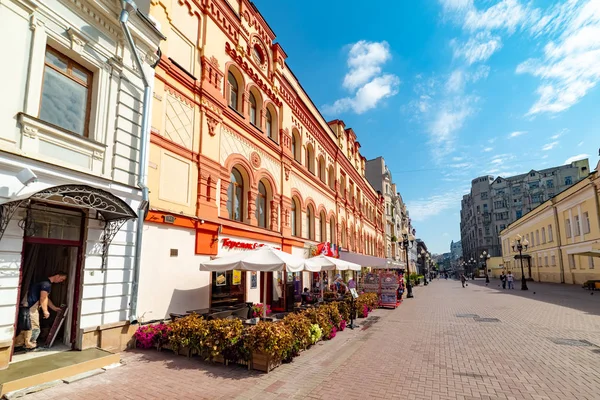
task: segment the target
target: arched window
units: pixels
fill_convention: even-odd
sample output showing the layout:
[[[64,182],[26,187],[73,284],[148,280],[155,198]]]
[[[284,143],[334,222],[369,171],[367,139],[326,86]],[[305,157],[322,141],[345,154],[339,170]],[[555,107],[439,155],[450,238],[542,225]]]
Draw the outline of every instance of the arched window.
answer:
[[[327,229],[326,216],[324,211],[321,211],[319,220],[320,230],[320,241],[322,242],[326,242],[327,240]]]
[[[274,140],[276,140],[273,133],[272,119],[272,115],[270,110],[267,107],[266,114],[266,118],[265,116],[266,122],[266,133],[268,137]]]
[[[311,240],[315,240],[314,219],[314,211],[312,205],[307,206],[306,217],[306,237]]]
[[[230,177],[231,181],[228,188],[228,192],[227,207],[229,214],[230,219],[242,222],[244,217],[243,212],[243,202],[244,184],[242,176],[240,172],[237,168],[233,168]]]
[[[333,216],[330,220],[329,228],[330,230],[329,235],[329,241],[332,243],[336,243],[336,226],[334,217]]]
[[[328,176],[328,183],[329,187],[333,190],[335,190],[335,174],[334,167],[332,166],[329,167]]]
[[[318,164],[319,179],[324,183],[326,182],[326,172],[325,161],[323,157],[319,157]]]
[[[299,133],[295,128],[292,132],[292,154],[294,158],[294,160],[300,163],[301,163],[301,138]]]
[[[291,230],[292,236],[302,236],[299,234],[300,228],[300,220],[299,215],[300,211],[300,207],[296,198],[292,198],[291,215]]]
[[[239,92],[238,83],[234,75],[231,71],[228,72],[229,94],[229,106],[239,112],[238,105],[238,100]]]
[[[267,190],[264,183],[261,181],[258,186],[258,194],[256,200],[256,216],[258,223],[259,227],[267,228],[267,218],[268,214],[267,209],[268,202],[267,201]]]
[[[341,235],[341,243],[342,247],[347,247],[346,236],[346,229],[345,224],[342,224]]]
[[[310,172],[314,174],[315,173],[314,166],[314,151],[312,145],[308,144],[306,147],[306,166],[309,171]]]
[[[258,126],[257,119],[257,102],[255,97],[253,93],[251,91],[249,97],[250,108],[249,113],[250,121],[254,126]]]

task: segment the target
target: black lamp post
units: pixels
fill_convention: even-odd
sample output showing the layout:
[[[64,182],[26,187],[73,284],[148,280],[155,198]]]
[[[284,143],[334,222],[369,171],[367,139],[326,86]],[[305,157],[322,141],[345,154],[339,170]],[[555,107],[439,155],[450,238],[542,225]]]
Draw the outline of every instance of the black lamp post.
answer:
[[[528,289],[524,272],[523,262],[522,251],[527,251],[529,243],[528,239],[521,240],[523,239],[521,235],[517,235],[515,239],[512,244],[513,251],[517,252],[518,250],[520,260],[522,277],[521,282],[521,290],[528,290]]]
[[[476,264],[476,263],[475,259],[471,258],[469,261],[469,268],[471,276],[471,279],[474,280],[474,268]]]
[[[415,236],[414,237],[415,229],[410,232],[406,226],[402,231],[402,243],[405,251],[406,259],[406,266],[407,282],[406,286],[407,290],[407,298],[413,298],[414,296],[412,292],[412,285],[410,279],[410,263],[408,251],[410,245],[411,249],[414,244]]]
[[[427,274],[428,274],[427,270],[427,265],[429,257],[428,253],[423,249],[422,249],[420,254],[422,262],[423,269],[422,273],[424,278],[424,284],[425,286],[428,285]]]
[[[487,268],[487,262],[488,260],[491,256],[484,250],[482,254],[480,255],[480,259],[481,259],[483,263],[486,282],[486,284],[489,284],[490,282],[488,273]]]

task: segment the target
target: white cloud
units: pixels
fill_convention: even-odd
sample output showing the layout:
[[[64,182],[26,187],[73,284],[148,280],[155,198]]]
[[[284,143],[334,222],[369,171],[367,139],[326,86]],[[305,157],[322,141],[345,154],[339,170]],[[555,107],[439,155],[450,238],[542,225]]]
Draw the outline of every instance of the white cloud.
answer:
[[[532,28],[533,33],[546,32],[556,32],[562,29],[562,33],[554,40],[549,41],[544,47],[543,57],[526,60],[517,66],[516,70],[517,74],[530,74],[541,79],[536,91],[539,99],[532,105],[527,114],[532,115],[543,113],[559,113],[569,108],[580,101],[600,80],[600,2],[595,0],[570,1],[561,7],[550,9],[549,13],[541,18],[537,25]]]
[[[465,43],[458,43],[452,40],[451,44],[454,48],[454,57],[462,57],[467,61],[469,65],[487,60],[498,50],[502,47],[501,37],[492,35],[486,31],[484,32],[479,32]]]
[[[485,152],[489,152],[493,151],[493,148],[491,147],[487,147],[482,150]]]
[[[388,43],[384,41],[380,42],[370,42],[362,40],[350,46],[347,63],[349,70],[344,78],[343,87],[353,95],[339,99],[332,104],[322,107],[325,114],[335,114],[350,111],[360,114],[376,107],[381,100],[396,95],[400,85],[400,79],[394,74],[383,74],[381,66],[386,62],[391,59],[391,55]],[[424,109],[428,108],[425,100],[420,106]]]
[[[465,96],[455,98],[451,101],[446,102],[438,111],[429,125],[430,143],[433,147],[435,154],[440,157],[454,151],[455,132],[462,128],[466,119],[474,112],[474,104],[478,99],[474,97]]]
[[[488,139],[488,143],[493,144],[497,139],[497,137],[492,138]]]
[[[451,73],[450,77],[446,83],[446,90],[451,93],[458,92],[462,92],[464,88],[465,82],[465,78],[464,73],[461,69],[457,69]]]
[[[459,205],[464,193],[468,192],[468,188],[465,187],[449,191],[449,192],[431,196],[428,198],[410,201],[407,202],[407,207],[410,213],[410,216],[413,221],[423,221],[440,214],[450,209],[455,208]]]
[[[582,141],[578,143],[577,146],[580,147],[584,144],[584,141]]]
[[[517,137],[523,135],[527,133],[527,131],[515,131],[511,133],[508,136],[509,139]]]
[[[349,90],[353,90],[358,88],[369,82],[373,77],[381,74],[381,65],[391,58],[388,42],[368,42],[363,40],[354,44],[350,49],[347,62],[349,70],[344,79],[343,86]]]
[[[463,160],[463,157],[454,157],[451,159],[455,162],[459,162]]]
[[[397,94],[400,81],[396,76],[389,74],[374,79],[363,86],[357,91],[354,97],[343,98],[336,101],[333,105],[324,107],[324,112],[330,114],[341,113],[352,109],[356,114],[361,114],[375,107],[380,100]]]
[[[567,159],[563,164],[570,164],[573,162],[588,158],[590,156],[587,154],[578,154]]]
[[[528,20],[527,16],[530,11],[523,7],[518,0],[502,0],[484,11],[480,11],[472,7],[467,11],[464,23],[464,27],[472,31],[481,30],[505,29],[510,33],[514,32],[521,24]]]
[[[460,11],[462,11],[470,9],[473,5],[473,0],[440,0],[441,3],[445,10],[449,12]]]
[[[542,147],[542,151],[547,151],[551,150],[556,147],[559,143],[558,141],[554,141],[554,142],[549,143],[545,145]]]

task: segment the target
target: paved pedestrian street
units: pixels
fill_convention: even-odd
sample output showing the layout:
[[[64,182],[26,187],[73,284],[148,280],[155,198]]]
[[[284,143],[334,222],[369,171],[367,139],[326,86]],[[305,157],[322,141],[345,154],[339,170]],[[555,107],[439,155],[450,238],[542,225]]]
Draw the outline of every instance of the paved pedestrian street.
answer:
[[[31,395],[27,399],[246,399],[464,399],[600,399],[600,291],[593,295],[579,287],[531,283],[528,293],[517,289],[503,292],[494,280],[487,288],[482,281],[472,282],[464,289],[458,281],[435,280],[431,285],[415,288],[415,298],[406,300],[397,310],[377,310],[361,329],[344,331],[331,341],[323,342],[294,360],[267,374],[258,373],[241,368],[211,365],[196,359],[188,359],[165,352],[148,351],[130,352],[123,355],[123,366],[75,383],[62,385]]]

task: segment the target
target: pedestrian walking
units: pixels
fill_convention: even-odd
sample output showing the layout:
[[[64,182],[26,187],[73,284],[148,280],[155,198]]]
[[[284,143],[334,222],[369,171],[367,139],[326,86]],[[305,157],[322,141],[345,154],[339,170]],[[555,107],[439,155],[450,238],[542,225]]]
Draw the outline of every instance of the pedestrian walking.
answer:
[[[505,274],[504,269],[501,273],[500,278],[502,284],[502,288],[505,289],[506,289],[506,282],[507,278]]]
[[[514,289],[514,278],[511,271],[509,271],[507,276],[506,278],[508,285],[508,289]]]
[[[460,279],[461,281],[463,289],[465,286],[466,281],[467,279],[465,275],[463,274],[462,273]]]

